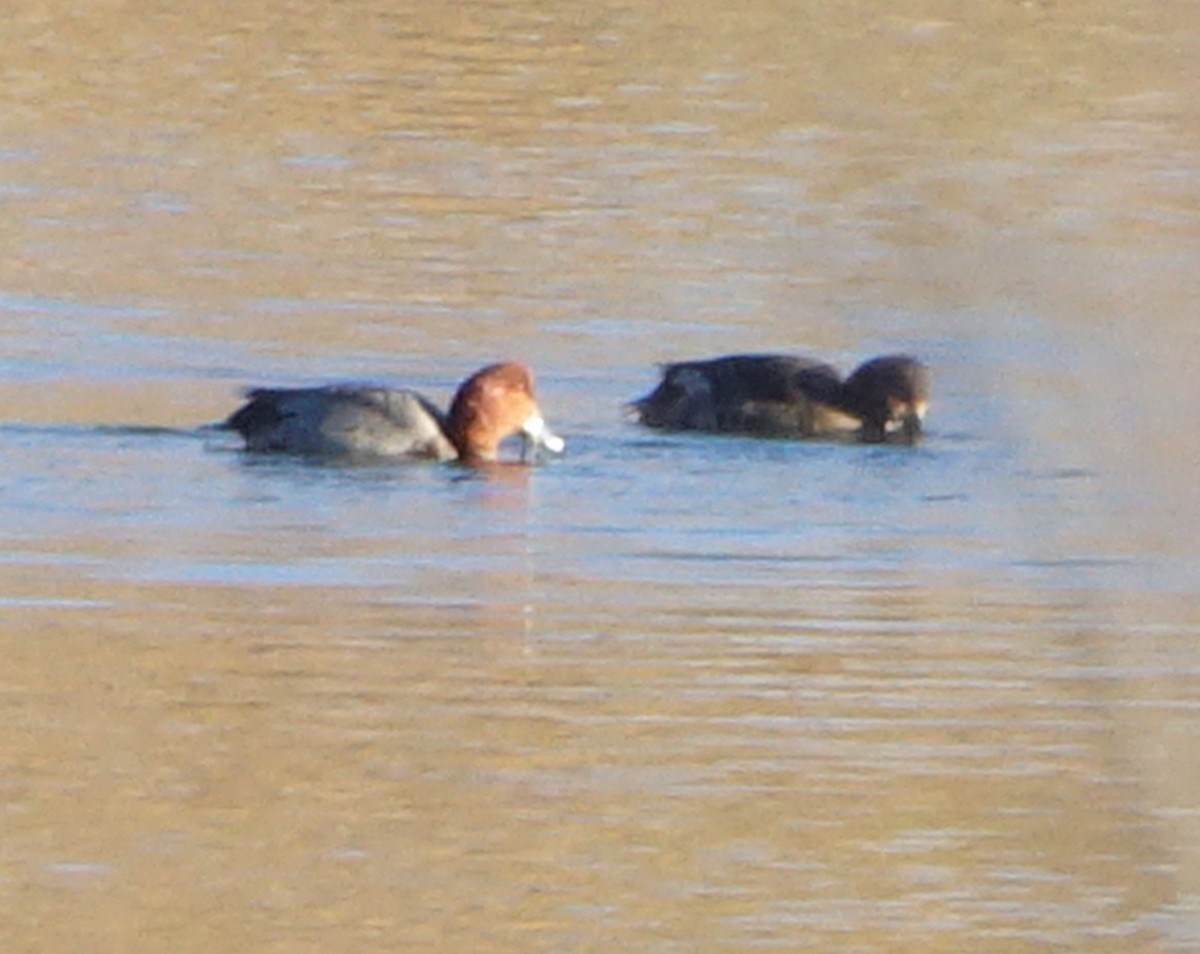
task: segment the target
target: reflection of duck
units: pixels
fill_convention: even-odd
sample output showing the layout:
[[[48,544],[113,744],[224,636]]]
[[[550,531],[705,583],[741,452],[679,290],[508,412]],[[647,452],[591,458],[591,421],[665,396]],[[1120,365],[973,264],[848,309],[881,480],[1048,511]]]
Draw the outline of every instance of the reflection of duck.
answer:
[[[432,403],[414,391],[355,385],[286,389],[258,388],[247,392],[248,402],[226,420],[223,427],[241,433],[248,450],[343,458],[425,458],[480,463],[497,459],[499,444],[507,437],[521,433],[529,444],[559,452],[565,442],[548,429],[536,402],[530,369],[520,363],[501,363],[482,368],[460,386],[445,416]]]
[[[740,433],[777,437],[807,437],[857,433],[860,441],[881,442],[894,430],[911,442],[918,436],[929,399],[930,375],[926,366],[912,356],[891,355],[874,358],[859,366],[844,382],[833,367],[811,359],[781,355],[734,355],[710,359],[663,365],[662,380],[654,391],[629,405],[637,418],[645,426],[669,429]]]

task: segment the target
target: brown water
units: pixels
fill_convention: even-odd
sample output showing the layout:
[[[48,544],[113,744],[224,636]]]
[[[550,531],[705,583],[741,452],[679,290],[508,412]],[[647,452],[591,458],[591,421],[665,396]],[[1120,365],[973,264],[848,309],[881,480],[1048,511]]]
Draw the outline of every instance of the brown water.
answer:
[[[1167,952],[1200,950],[1200,566],[1195,356],[1200,350],[1200,23],[1190,2],[823,4],[299,3],[20,5],[0,39],[0,927],[4,951],[492,951]],[[548,418],[570,441],[563,460],[476,476],[436,465],[350,469],[248,459],[205,425],[230,411],[243,384],[368,379],[416,385],[441,400],[475,366],[508,355],[535,365]],[[811,352],[847,368],[862,357],[901,348],[924,356],[937,376],[930,437],[917,450],[706,439],[639,432],[619,408],[653,384],[655,361],[751,349]]]

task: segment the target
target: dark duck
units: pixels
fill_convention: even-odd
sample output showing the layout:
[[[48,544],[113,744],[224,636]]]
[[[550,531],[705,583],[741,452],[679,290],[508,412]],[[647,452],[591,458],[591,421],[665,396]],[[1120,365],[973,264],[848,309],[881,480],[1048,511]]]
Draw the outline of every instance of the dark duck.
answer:
[[[652,392],[628,406],[637,420],[650,428],[744,434],[776,438],[853,437],[871,444],[891,439],[913,442],[920,436],[930,394],[930,372],[917,358],[906,355],[879,356],[863,363],[844,380],[832,366],[810,358],[771,354],[742,354],[663,365],[661,382]]]

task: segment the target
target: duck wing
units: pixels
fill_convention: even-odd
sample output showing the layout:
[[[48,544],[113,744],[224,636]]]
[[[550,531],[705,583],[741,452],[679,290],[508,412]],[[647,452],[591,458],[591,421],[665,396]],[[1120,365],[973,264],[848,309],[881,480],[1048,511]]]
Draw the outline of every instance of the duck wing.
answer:
[[[224,426],[243,435],[248,450],[322,456],[359,458],[430,457],[441,460],[456,458],[457,452],[445,436],[444,417],[433,403],[414,391],[355,385],[331,385],[313,388],[254,388],[247,392],[247,403],[228,418]]]
[[[831,415],[825,412],[836,401],[841,389],[841,378],[832,366],[806,357],[772,354],[737,354],[710,359],[673,363],[662,367],[662,380],[655,391],[631,405],[639,420],[647,426],[722,432],[738,432],[769,436],[809,436],[829,430]]]

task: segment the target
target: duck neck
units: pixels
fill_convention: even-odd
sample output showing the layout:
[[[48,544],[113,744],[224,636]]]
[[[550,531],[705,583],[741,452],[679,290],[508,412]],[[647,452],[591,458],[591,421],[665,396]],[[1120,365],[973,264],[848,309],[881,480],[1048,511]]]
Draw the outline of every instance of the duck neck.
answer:
[[[477,421],[470,418],[464,419],[452,417],[447,426],[447,436],[458,452],[460,462],[469,466],[494,462],[498,457],[498,446],[486,437],[487,428],[482,426],[482,422]]]
[[[829,394],[827,401],[835,410],[861,421],[865,421],[869,416],[869,410],[856,392],[841,385]]]

